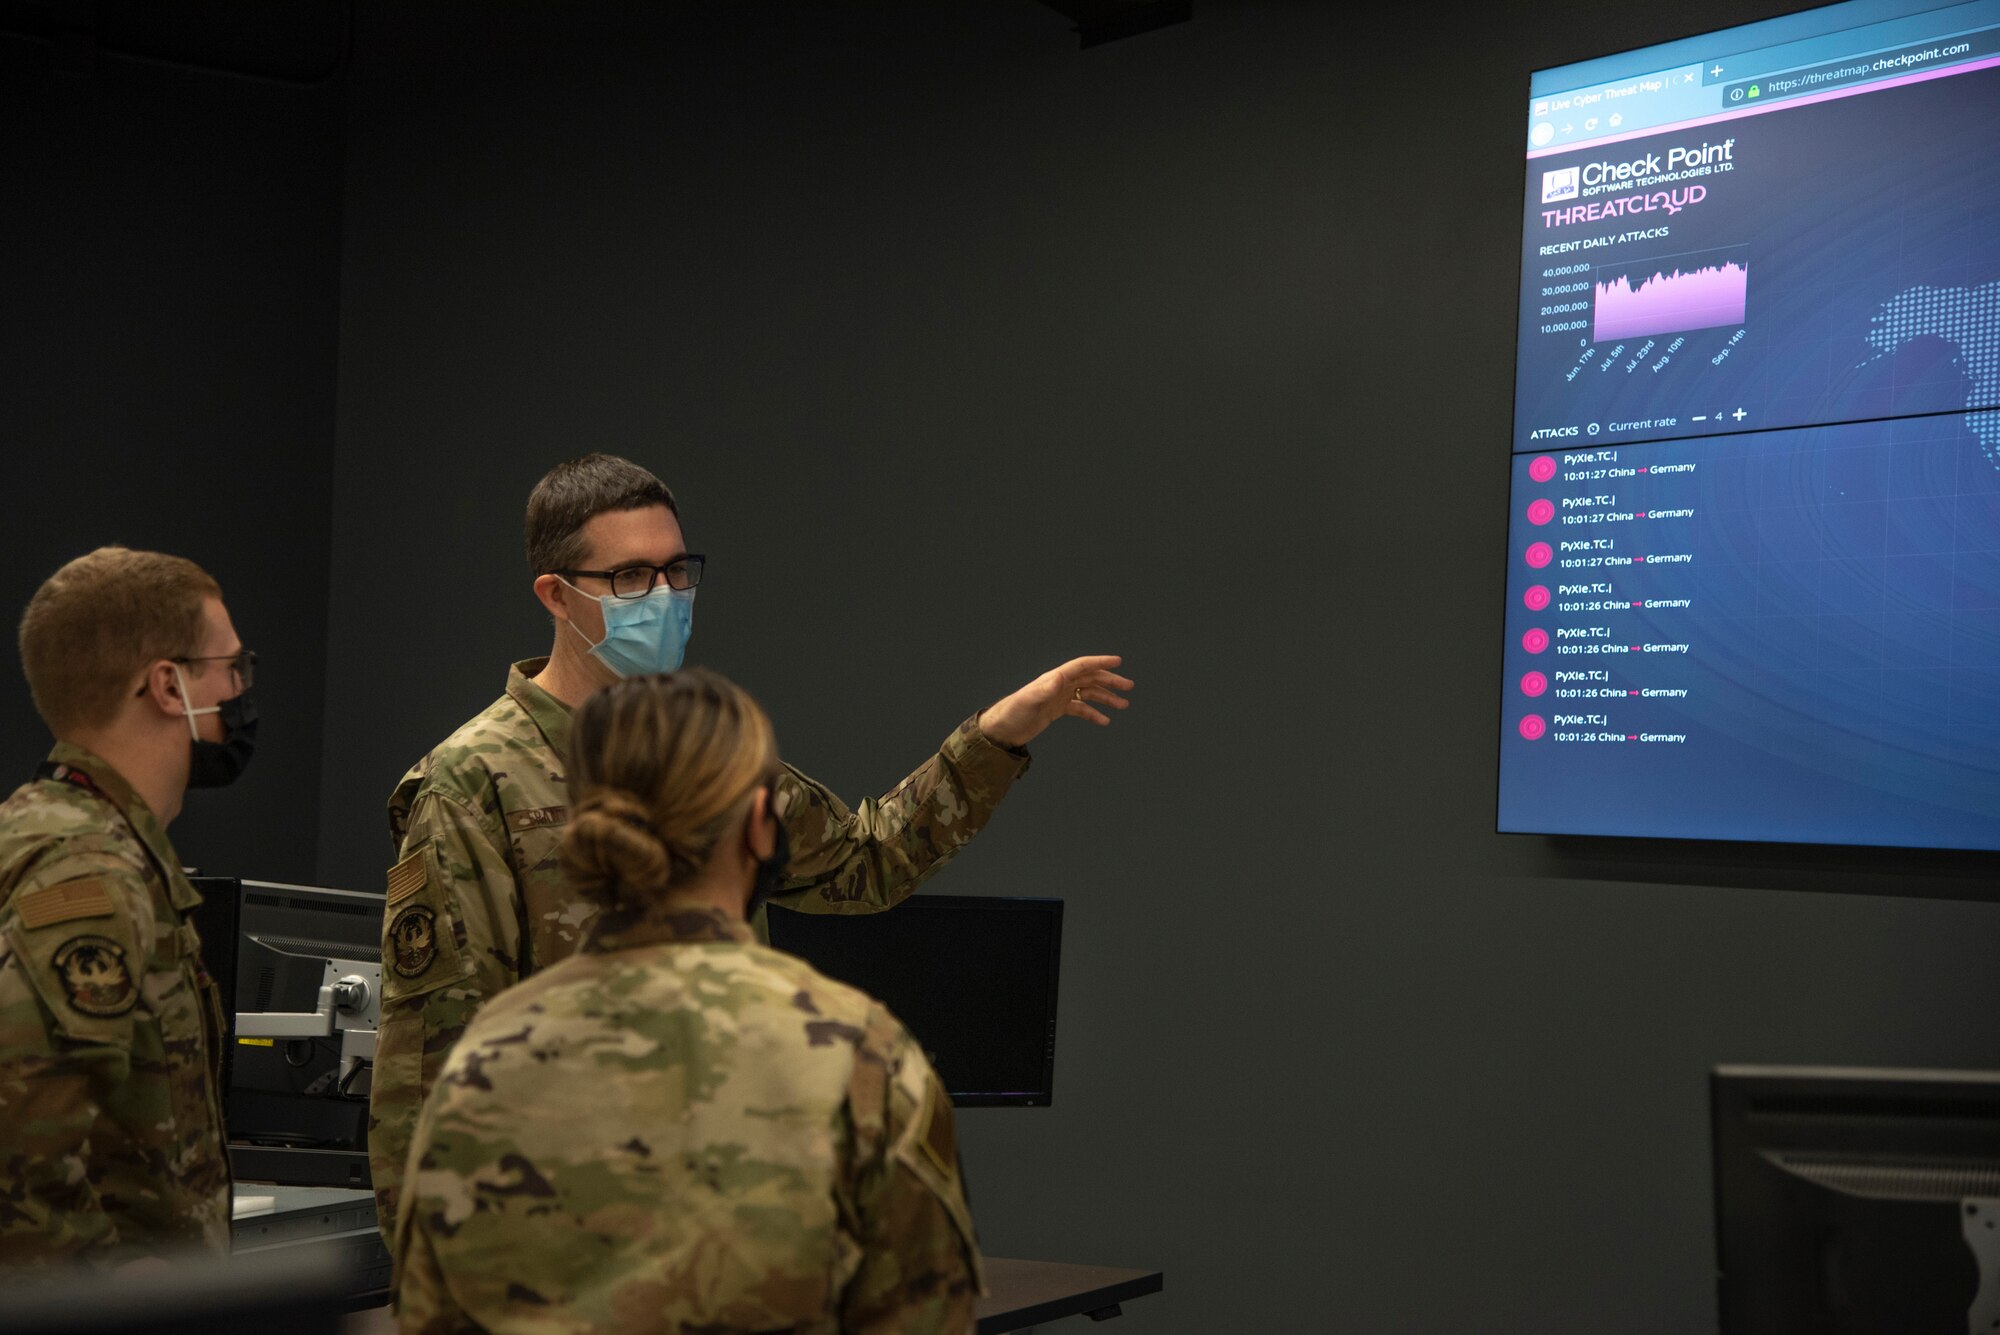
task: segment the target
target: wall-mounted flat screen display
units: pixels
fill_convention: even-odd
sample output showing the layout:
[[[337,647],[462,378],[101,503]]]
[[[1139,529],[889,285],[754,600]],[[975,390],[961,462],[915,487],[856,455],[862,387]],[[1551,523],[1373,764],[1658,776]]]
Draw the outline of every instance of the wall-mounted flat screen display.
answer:
[[[1936,7],[1919,0],[1858,0],[1535,74],[1530,82],[1503,662],[1499,826],[1502,831],[2000,849],[2000,0]]]
[[[824,975],[858,988],[886,1006],[921,1043],[945,1088],[958,1106],[1050,1106],[1052,1099],[1063,901],[1058,899],[919,894],[883,914],[833,915],[773,910],[767,918],[773,947],[799,956]]]

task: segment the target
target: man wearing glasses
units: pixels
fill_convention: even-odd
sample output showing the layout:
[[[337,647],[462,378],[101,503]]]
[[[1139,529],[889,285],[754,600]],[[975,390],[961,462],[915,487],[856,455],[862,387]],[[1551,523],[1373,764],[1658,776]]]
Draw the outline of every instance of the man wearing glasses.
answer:
[[[554,621],[551,655],[513,665],[504,694],[409,771],[390,800],[390,823],[400,859],[389,873],[384,927],[383,1002],[371,1099],[370,1157],[380,1225],[391,1248],[396,1194],[419,1109],[453,1045],[485,999],[575,951],[595,911],[567,891],[556,855],[567,820],[565,765],[571,712],[592,692],[620,677],[676,670],[682,662],[705,558],[687,550],[673,495],[652,473],[626,460],[596,453],[558,465],[530,493],[525,541],[536,596]],[[947,737],[939,750],[886,795],[850,808],[826,788],[788,766],[777,793],[787,871],[776,903],[807,912],[873,912],[899,903],[978,832],[1027,762],[1026,743],[1064,715],[1106,724],[1101,707],[1124,709],[1132,682],[1115,671],[1120,659],[1102,655],[1071,660],[968,719]],[[768,939],[761,907],[751,917],[759,940]]]
[[[242,649],[213,578],[183,558],[108,546],[71,561],[40,586],[22,617],[18,642],[35,705],[57,742],[33,779],[0,805],[0,1267],[45,1269],[77,1261],[117,1267],[182,1250],[228,1252],[231,1192],[218,1080],[222,1000],[204,968],[191,912],[200,902],[164,832],[181,810],[186,789],[230,783],[248,762],[256,721],[249,694],[255,656]]]

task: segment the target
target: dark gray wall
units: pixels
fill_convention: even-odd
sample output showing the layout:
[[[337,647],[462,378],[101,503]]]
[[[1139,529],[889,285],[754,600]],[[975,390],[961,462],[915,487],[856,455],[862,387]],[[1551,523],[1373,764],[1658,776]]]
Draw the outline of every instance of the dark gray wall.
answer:
[[[198,31],[156,31],[146,49],[178,53],[178,68],[134,60],[96,43],[90,31],[11,30],[36,14],[17,4],[0,13],[0,131],[0,524],[8,546],[0,583],[10,642],[0,661],[0,792],[28,778],[51,741],[32,707],[11,640],[20,608],[60,564],[106,542],[170,551],[194,559],[218,579],[241,637],[261,654],[259,753],[245,781],[224,792],[193,794],[170,833],[182,858],[212,871],[305,880],[316,870],[336,356],[341,110],[337,85],[302,87],[188,67],[211,46]],[[225,61],[290,77],[333,52],[323,27],[297,41],[272,30],[219,53]],[[157,12],[190,21],[202,6],[180,3]]]
[[[1070,903],[1056,1108],[967,1112],[961,1125],[989,1252],[1165,1268],[1169,1292],[1129,1308],[1124,1330],[1688,1331],[1713,1322],[1704,1073],[1725,1059],[1994,1066],[1998,907],[1982,901],[1992,859],[1512,840],[1491,833],[1522,98],[1528,69],[1759,15],[1742,5],[1698,0],[1664,18],[1582,4],[1384,12],[1358,21],[1329,6],[1202,2],[1195,23],[1086,52],[1042,6],[812,5],[754,27],[738,7],[545,4],[363,5],[350,96],[321,876],[376,886],[388,856],[380,804],[404,766],[498,692],[506,661],[546,649],[517,545],[525,491],[554,460],[601,447],[644,460],[680,491],[692,544],[711,556],[691,657],[739,677],[770,706],[791,759],[851,795],[886,788],[969,711],[1071,653],[1121,651],[1140,687],[1110,732],[1057,728],[991,828],[939,890],[1063,895]]]

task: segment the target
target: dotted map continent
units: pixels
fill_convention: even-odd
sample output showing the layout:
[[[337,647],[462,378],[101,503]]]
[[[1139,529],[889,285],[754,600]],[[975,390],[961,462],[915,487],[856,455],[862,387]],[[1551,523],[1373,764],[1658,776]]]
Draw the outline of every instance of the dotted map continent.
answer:
[[[1867,340],[1878,358],[1890,355],[1911,339],[1930,335],[1953,345],[1959,351],[1956,359],[1969,378],[1967,403],[1985,409],[1966,413],[1965,421],[1978,439],[1989,462],[2000,469],[2000,411],[1989,407],[2000,403],[2000,281],[1970,288],[1913,287],[1886,302],[1875,316]]]

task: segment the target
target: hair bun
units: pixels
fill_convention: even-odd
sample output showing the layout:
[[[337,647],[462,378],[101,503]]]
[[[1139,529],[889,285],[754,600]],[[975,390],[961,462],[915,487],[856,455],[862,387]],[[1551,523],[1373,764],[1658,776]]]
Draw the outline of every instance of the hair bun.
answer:
[[[581,890],[602,905],[639,908],[676,887],[701,880],[723,842],[742,826],[757,790],[777,768],[777,754],[768,718],[742,688],[699,666],[668,675],[626,677],[583,700],[574,714],[569,742],[569,777],[573,817],[564,841],[564,860]]]
[[[653,817],[642,801],[629,790],[601,788],[579,803],[563,836],[560,854],[564,868],[580,895],[600,903],[610,903],[632,892],[654,891],[663,888],[669,879],[673,856],[655,829]]]

